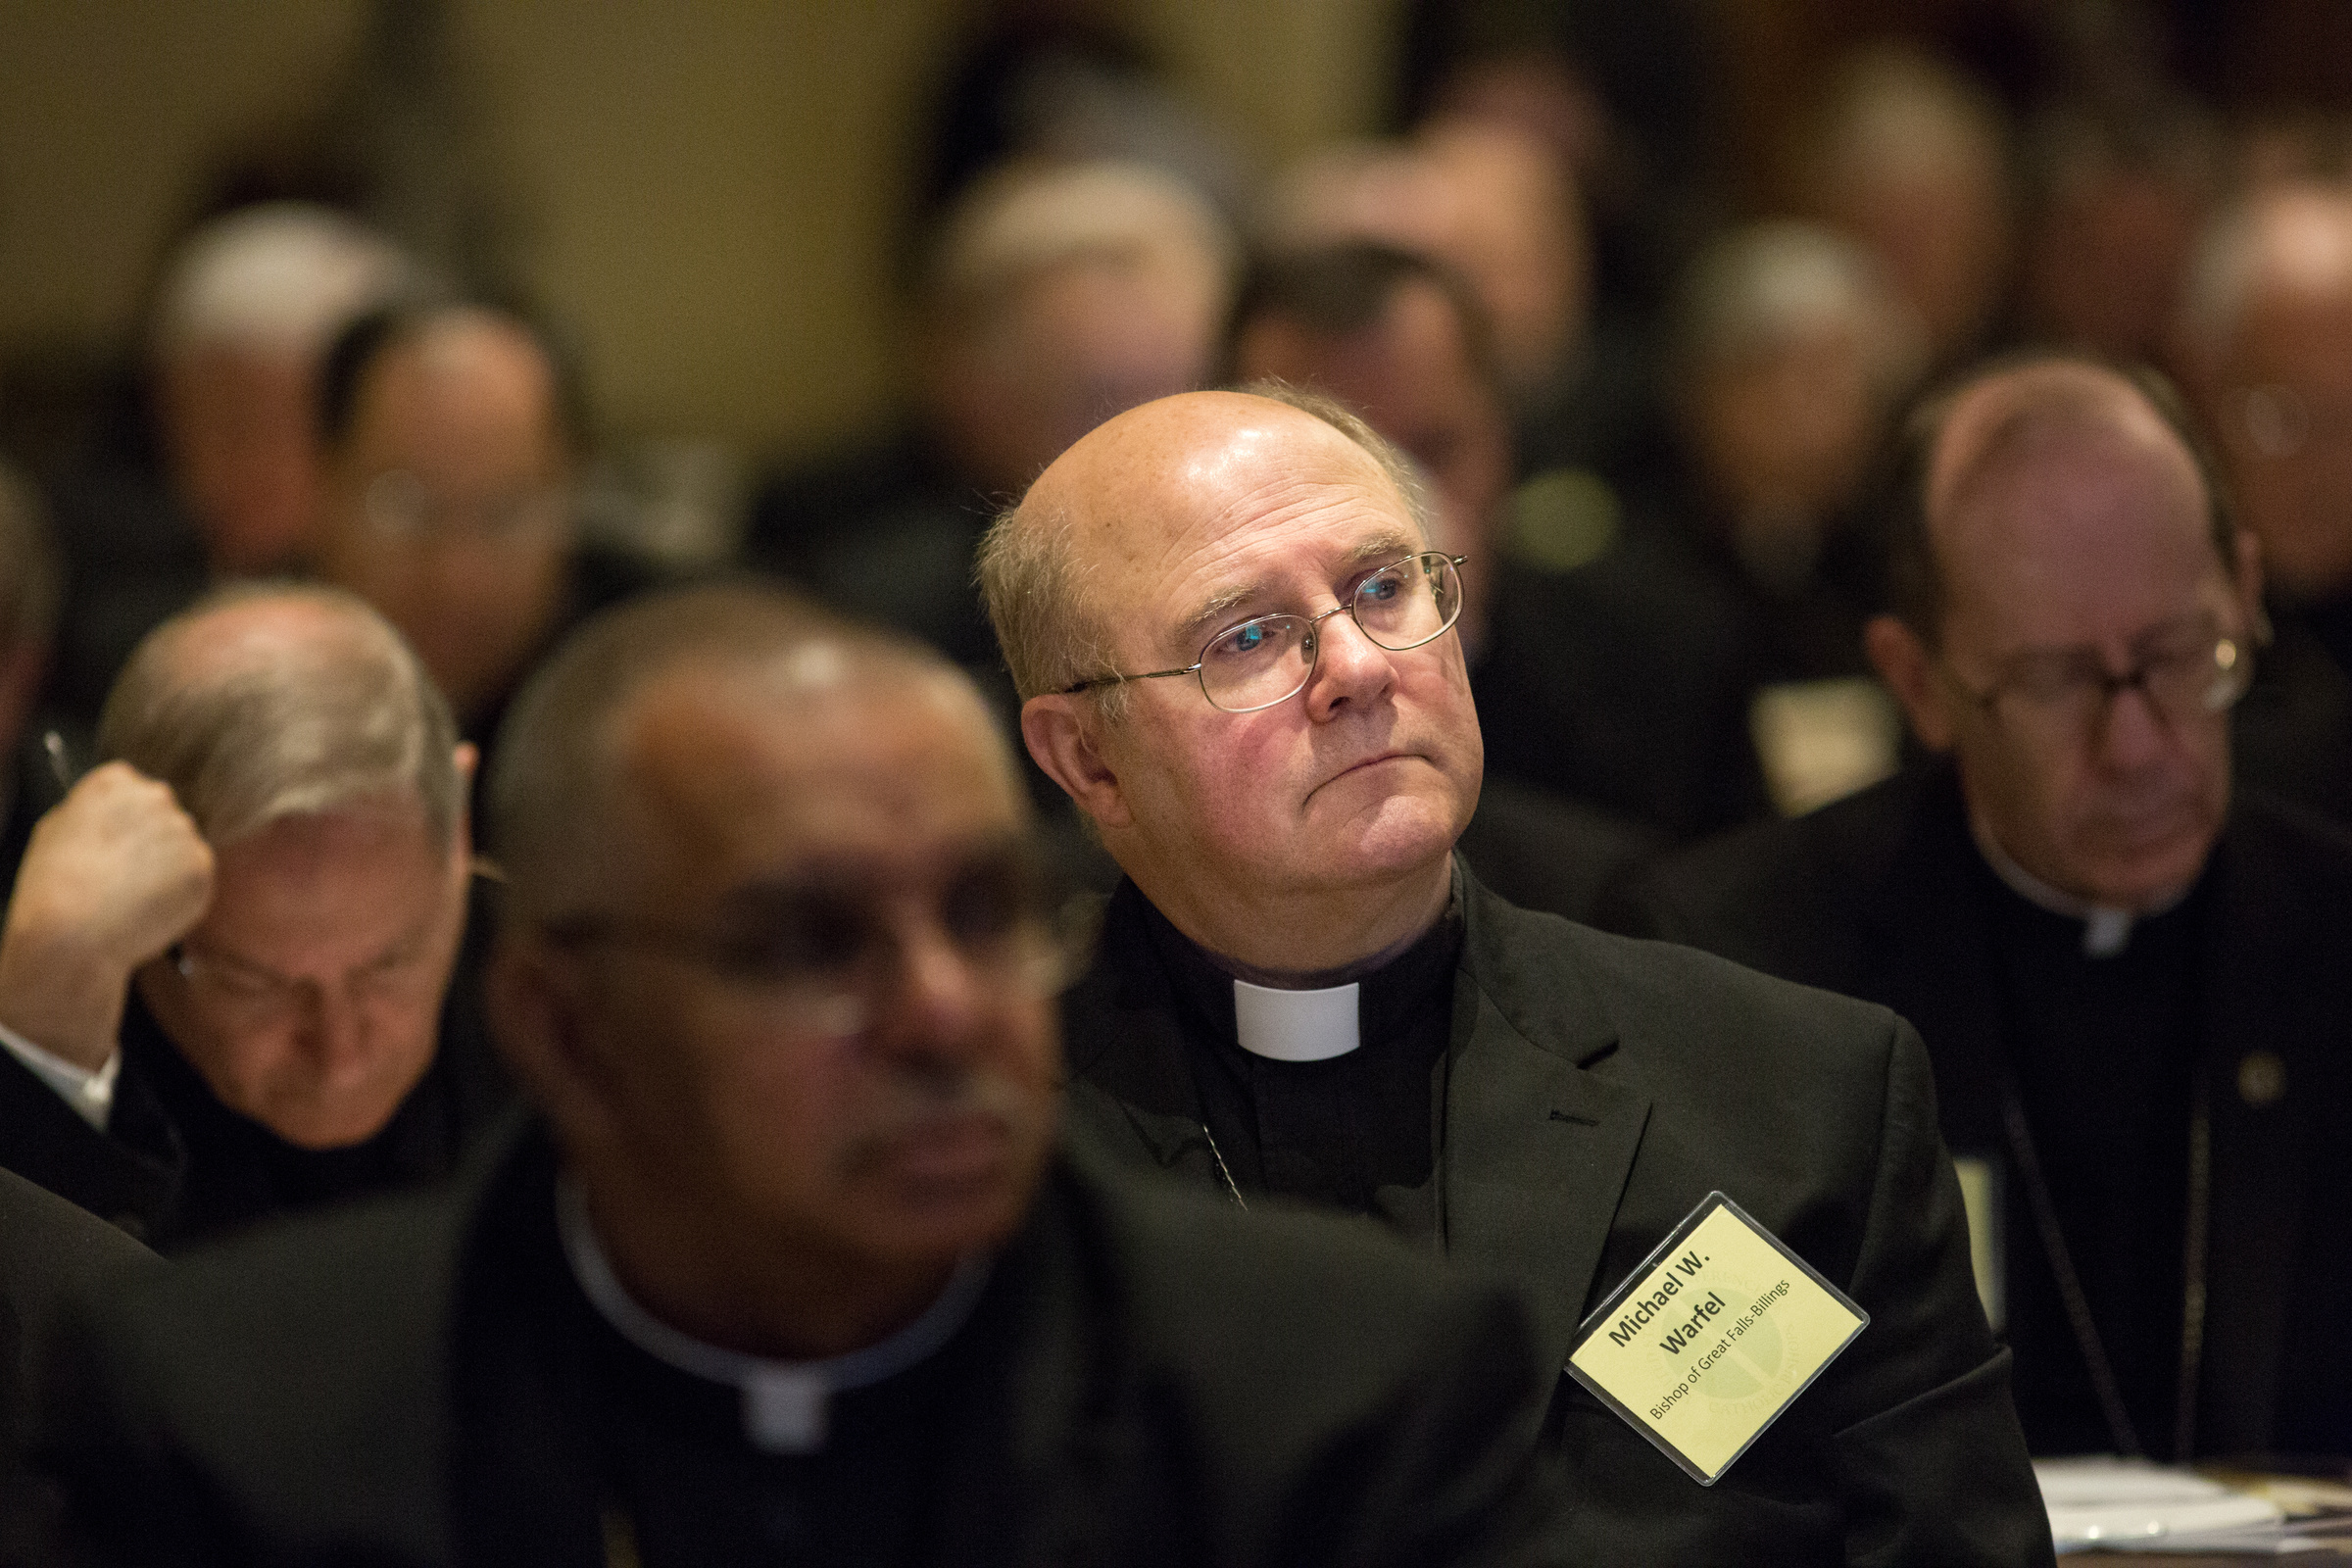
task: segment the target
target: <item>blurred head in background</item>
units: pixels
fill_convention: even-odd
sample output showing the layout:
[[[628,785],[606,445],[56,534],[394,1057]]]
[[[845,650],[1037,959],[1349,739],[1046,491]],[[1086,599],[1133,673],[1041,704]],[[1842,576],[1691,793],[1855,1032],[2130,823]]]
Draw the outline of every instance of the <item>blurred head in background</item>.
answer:
[[[1574,180],[1552,147],[1529,132],[1492,122],[1437,121],[1408,141],[1344,144],[1311,156],[1276,180],[1260,218],[1265,243],[1279,253],[1346,240],[1372,240],[1437,259],[1465,280],[1494,323],[1496,365],[1514,401],[1533,397],[1560,375],[1586,339],[1592,288],[1590,249]]]
[[[341,213],[284,202],[240,210],[202,226],[181,245],[167,267],[156,299],[148,347],[160,438],[174,496],[196,526],[215,571],[248,575],[281,568],[304,554],[318,508],[316,409],[320,360],[345,324],[416,284],[415,270],[390,243]]]
[[[1060,452],[1099,422],[1129,408],[1202,383],[1230,296],[1235,250],[1226,223],[1203,198],[1176,176],[1141,164],[1102,163],[1008,167],[978,182],[946,217],[925,274],[914,331],[916,395],[949,462],[970,485],[987,493],[1016,494]]]
[[[2219,438],[2243,519],[2260,541],[2271,579],[2291,598],[2322,601],[2352,592],[2352,188],[2301,182],[2277,186],[2217,217],[2199,243],[2181,312],[2181,361]]]
[[[1676,323],[1674,387],[1682,427],[1702,479],[1741,557],[1764,576],[1809,567],[1827,527],[1853,499],[1889,416],[1924,366],[1924,342],[1917,318],[1862,247],[1824,227],[1788,220],[1755,224],[1725,235],[1700,256],[1682,285]]]
[[[2230,707],[2246,690],[2259,619],[2260,551],[2233,526],[2177,399],[2160,383],[2077,358],[2046,355],[1988,365],[1922,405],[1903,431],[1900,496],[1890,519],[1888,576],[1890,610],[1868,627],[1869,654],[1930,750],[1951,753],[1980,845],[2049,889],[2089,904],[2141,914],[2169,907],[2198,877],[2227,817],[2230,794]]]
[[[1438,506],[1432,548],[1470,557],[1461,569],[1465,600],[1459,630],[1474,650],[1481,640],[1501,511],[1513,477],[1511,434],[1487,317],[1467,288],[1441,264],[1384,244],[1354,241],[1265,259],[1245,282],[1228,334],[1224,370],[1234,383],[1272,379],[1324,393],[1347,405],[1420,466]]]
[[[554,627],[563,609],[576,537],[573,473],[585,436],[580,404],[565,363],[544,332],[520,317],[480,306],[443,304],[392,310],[359,320],[339,339],[327,363],[317,417],[323,441],[325,507],[315,558],[320,575],[371,603],[408,638],[465,724],[471,724],[510,690]]]
[[[2118,362],[2154,362],[2162,358],[2198,230],[2213,195],[2220,161],[2211,128],[2202,118],[2182,106],[2163,103],[2132,115],[2079,108],[2057,110],[2036,124],[2028,150],[2033,201],[2020,279],[2024,325],[2038,339],[2084,348]]]
[[[1976,83],[1933,58],[1894,45],[1857,51],[1835,75],[1801,142],[1794,170],[1799,206],[1809,215],[1854,237],[1875,253],[1895,287],[1921,318],[1935,363],[1948,364],[1982,343],[2002,305],[2016,240],[2005,125],[1998,104]]]

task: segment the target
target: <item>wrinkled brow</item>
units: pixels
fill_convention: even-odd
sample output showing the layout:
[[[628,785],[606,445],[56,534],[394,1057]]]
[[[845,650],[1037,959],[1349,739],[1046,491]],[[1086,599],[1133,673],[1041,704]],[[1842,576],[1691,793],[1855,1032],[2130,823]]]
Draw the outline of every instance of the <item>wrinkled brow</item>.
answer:
[[[1274,592],[1270,584],[1261,579],[1221,588],[1202,601],[1182,621],[1172,634],[1179,648],[1190,653],[1214,632],[1232,623],[1230,617],[1243,607],[1268,601]],[[1338,575],[1342,579],[1415,553],[1422,548],[1417,538],[1402,530],[1384,530],[1358,543],[1345,558]]]

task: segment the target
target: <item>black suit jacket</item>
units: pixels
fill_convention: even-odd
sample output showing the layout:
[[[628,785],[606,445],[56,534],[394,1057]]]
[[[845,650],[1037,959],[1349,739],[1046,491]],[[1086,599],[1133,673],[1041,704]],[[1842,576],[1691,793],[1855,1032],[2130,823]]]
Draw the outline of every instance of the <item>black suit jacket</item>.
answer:
[[[2202,1058],[2212,1115],[2213,1214],[2206,1347],[2199,1396],[2199,1450],[2218,1453],[2352,1451],[2352,1355],[2332,1338],[2297,1332],[2307,1312],[2352,1307],[2352,1168],[2342,1156],[2352,1010],[2342,974],[2352,951],[2352,841],[2325,820],[2242,790],[2209,868]],[[1955,772],[1942,764],[1921,767],[1802,818],[1748,830],[1662,862],[1629,887],[1612,921],[1711,950],[1767,971],[1885,1003],[1918,1025],[1932,1051],[1946,1143],[2006,1169],[1999,1086],[2005,1052],[1987,902],[1995,888],[1969,834]],[[2240,1063],[2259,1051],[2283,1061],[2285,1092],[2275,1103],[2252,1104],[2237,1087]],[[2010,1225],[2010,1250],[2032,1243],[2024,1225]]]
[[[1568,1467],[1577,1549],[1608,1562],[2045,1563],[2052,1547],[2007,1390],[2007,1354],[1994,1347],[1973,1289],[1959,1192],[1937,1134],[1926,1056],[1914,1033],[1886,1010],[1799,989],[1684,949],[1627,941],[1509,906],[1468,878],[1449,1049],[1439,1068],[1438,1244],[1449,1257],[1516,1278],[1531,1296],[1544,1364],[1561,1368],[1577,1323],[1713,1190],[1723,1190],[1873,1315],[1870,1327],[1712,1489],[1701,1489],[1572,1380],[1559,1377],[1540,1432]],[[1071,1114],[1136,1162],[1209,1190],[1220,1184],[1172,999],[1137,914],[1114,900],[1099,960],[1065,1004]]]
[[[1013,1328],[996,1397],[957,1419],[936,1531],[951,1560],[1109,1565],[1560,1561],[1548,1479],[1512,1435],[1542,1396],[1522,1311],[1508,1291],[1451,1279],[1364,1229],[1299,1217],[1250,1216],[1094,1171],[1065,1159],[997,1265],[979,1312],[1008,1311]],[[287,1225],[178,1262],[169,1280],[90,1308],[58,1360],[45,1449],[86,1527],[126,1563],[594,1563],[604,1559],[595,1474],[547,1349],[551,1313],[588,1310],[554,1251],[552,1151],[532,1136],[464,1190]]]
[[[21,1469],[28,1392],[35,1387],[46,1336],[61,1303],[163,1266],[152,1252],[95,1217],[5,1170],[0,1170],[0,1564],[44,1563],[56,1549],[55,1499],[50,1490]]]

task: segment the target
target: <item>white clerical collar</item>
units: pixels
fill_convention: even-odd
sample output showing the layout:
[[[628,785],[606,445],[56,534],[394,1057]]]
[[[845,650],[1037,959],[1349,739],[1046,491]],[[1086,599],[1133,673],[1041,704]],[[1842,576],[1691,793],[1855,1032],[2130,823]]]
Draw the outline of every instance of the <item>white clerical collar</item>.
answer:
[[[2084,922],[2082,952],[2087,958],[2113,957],[2126,950],[2136,920],[2169,912],[2187,896],[2189,885],[2163,895],[2141,909],[2133,910],[2082,900],[2034,877],[2004,851],[1983,820],[1972,812],[1969,819],[1972,835],[1985,862],[2007,887],[2024,899],[2050,913]]]
[[[1246,1051],[1260,1057],[1289,1062],[1310,1062],[1334,1059],[1359,1048],[1359,982],[1313,990],[1271,989],[1237,978],[1232,980],[1238,1044]]]
[[[925,1360],[951,1339],[969,1317],[988,1279],[992,1260],[983,1254],[964,1257],[937,1300],[909,1325],[875,1345],[830,1359],[795,1362],[764,1358],[699,1341],[655,1318],[631,1298],[612,1270],[597,1238],[579,1187],[567,1177],[558,1179],[556,1195],[559,1233],[574,1277],[602,1318],[636,1347],[677,1370],[710,1382],[734,1385],[740,1391],[746,1439],[761,1451],[802,1454],[819,1451],[826,1442],[830,1395],[882,1382]]]

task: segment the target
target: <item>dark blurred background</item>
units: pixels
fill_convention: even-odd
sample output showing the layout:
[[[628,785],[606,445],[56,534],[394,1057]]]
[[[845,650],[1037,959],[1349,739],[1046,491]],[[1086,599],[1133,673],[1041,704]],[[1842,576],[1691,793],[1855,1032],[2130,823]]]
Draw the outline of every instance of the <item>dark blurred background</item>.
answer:
[[[1893,766],[1901,733],[1854,640],[1877,591],[1866,497],[1870,458],[1902,401],[1937,372],[1999,347],[2056,341],[2163,365],[2271,446],[2333,441],[2328,374],[2191,364],[2190,259],[2215,217],[2281,184],[2340,181],[2352,144],[2352,9],[2334,0],[0,0],[0,462],[46,501],[65,574],[36,709],[84,720],[136,633],[220,575],[307,566],[377,598],[422,646],[514,615],[481,650],[484,725],[521,658],[585,610],[664,573],[748,563],[931,638],[978,669],[995,662],[965,575],[985,514],[1092,421],[1157,393],[1258,372],[1324,386],[1359,406],[1423,466],[1473,569],[1465,627],[1494,772],[1672,841],[1837,797]],[[172,267],[209,220],[271,202],[346,213],[398,250],[401,277],[523,313],[564,384],[565,461],[514,480],[564,497],[564,527],[494,538],[479,504],[393,516],[371,480],[417,467],[375,429],[318,454],[307,416],[328,342],[386,287],[321,283],[352,255],[334,236],[270,240],[171,307]],[[277,361],[206,368],[200,343],[282,303],[270,270],[311,268]],[[2332,605],[2346,584],[2315,566],[2300,592]]]

